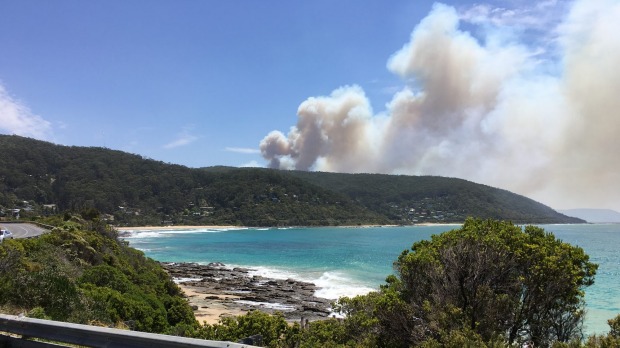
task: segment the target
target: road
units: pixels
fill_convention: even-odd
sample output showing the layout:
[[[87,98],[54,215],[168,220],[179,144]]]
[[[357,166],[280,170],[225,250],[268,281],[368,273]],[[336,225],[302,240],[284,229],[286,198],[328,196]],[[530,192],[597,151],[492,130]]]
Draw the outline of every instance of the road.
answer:
[[[44,233],[48,232],[48,230],[44,229],[33,224],[27,223],[8,223],[4,224],[1,224],[0,227],[6,229],[12,233],[15,238],[29,238],[38,236]]]

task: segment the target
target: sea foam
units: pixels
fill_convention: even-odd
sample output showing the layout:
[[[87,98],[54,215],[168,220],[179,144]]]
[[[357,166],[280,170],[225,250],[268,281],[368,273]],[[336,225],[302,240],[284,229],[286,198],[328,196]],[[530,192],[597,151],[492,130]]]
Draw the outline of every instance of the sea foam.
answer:
[[[353,297],[359,295],[363,295],[376,290],[364,285],[360,282],[348,277],[346,273],[338,271],[314,272],[295,272],[287,270],[261,266],[249,266],[248,276],[261,276],[265,278],[278,279],[294,279],[300,281],[307,282],[315,284],[318,288],[315,293],[315,296],[328,299],[337,299],[344,296],[349,297]],[[237,266],[245,268],[247,266]]]
[[[292,279],[304,281],[308,280],[302,280],[300,275],[295,272],[282,269],[260,266],[234,266],[236,267],[249,268],[248,276],[260,276],[266,278],[285,280],[286,279]]]
[[[162,229],[154,230],[143,229],[141,230],[124,230],[121,238],[130,239],[143,239],[150,238],[171,237],[188,234],[213,233],[218,233],[225,232],[233,230],[241,230],[244,228],[237,228],[233,229],[225,228],[220,229],[200,228],[195,229],[171,230]]]
[[[281,311],[292,311],[296,309],[295,306],[287,305],[279,303],[260,302],[252,301],[240,300],[236,300],[235,303],[243,304],[258,307],[268,308]]]
[[[329,271],[323,273],[319,278],[312,281],[316,286],[321,288],[316,291],[315,296],[330,299],[337,299],[344,296],[348,297],[352,297],[365,294],[377,290],[363,285],[344,274],[345,273],[334,271]]]

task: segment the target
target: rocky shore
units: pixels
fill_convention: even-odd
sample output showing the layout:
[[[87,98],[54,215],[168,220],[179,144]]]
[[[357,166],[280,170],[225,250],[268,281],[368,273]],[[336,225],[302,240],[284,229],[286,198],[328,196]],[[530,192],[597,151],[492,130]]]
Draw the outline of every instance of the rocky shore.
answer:
[[[268,313],[281,312],[287,320],[292,321],[325,319],[330,313],[331,300],[315,297],[314,293],[318,289],[314,284],[290,279],[273,279],[250,274],[252,270],[244,268],[229,268],[221,263],[211,263],[207,265],[202,265],[194,263],[160,263],[163,267],[184,291],[199,321],[206,321],[210,323],[216,323],[221,317],[240,315],[252,310],[260,310]]]

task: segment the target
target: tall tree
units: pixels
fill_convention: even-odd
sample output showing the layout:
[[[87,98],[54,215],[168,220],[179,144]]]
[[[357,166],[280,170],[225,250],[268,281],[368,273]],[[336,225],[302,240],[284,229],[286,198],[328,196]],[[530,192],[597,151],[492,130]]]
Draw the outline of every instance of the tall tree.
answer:
[[[509,222],[489,220],[468,219],[461,228],[433,236],[432,239],[415,243],[410,250],[405,250],[394,264],[398,277],[390,277],[388,283],[373,301],[350,300],[344,302],[344,310],[353,317],[362,313],[380,319],[374,322],[375,331],[399,336],[396,340],[403,342],[403,346],[414,345],[430,339],[441,341],[456,331],[472,333],[487,343],[502,338],[509,343],[531,342],[536,346],[547,346],[555,341],[567,342],[574,338],[581,338],[584,312],[584,288],[593,284],[597,266],[592,263],[581,248],[562,242],[539,227],[528,226],[523,229]],[[393,319],[401,316],[407,312],[406,323],[401,323],[398,331],[393,331]],[[399,313],[390,313],[392,308],[397,309]],[[381,303],[393,303],[387,307]]]

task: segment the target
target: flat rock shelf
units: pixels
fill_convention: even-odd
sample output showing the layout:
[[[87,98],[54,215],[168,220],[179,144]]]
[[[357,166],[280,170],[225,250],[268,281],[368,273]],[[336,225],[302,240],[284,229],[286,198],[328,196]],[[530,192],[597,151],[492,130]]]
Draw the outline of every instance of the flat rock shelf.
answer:
[[[205,265],[194,263],[161,263],[162,266],[175,281],[180,285],[194,310],[198,320],[214,324],[222,317],[240,315],[253,310],[259,310],[269,313],[281,312],[288,321],[312,320],[326,319],[330,314],[331,300],[314,296],[314,292],[318,289],[315,284],[291,279],[275,279],[249,274],[253,269],[243,268],[230,268],[221,263],[212,263]]]

